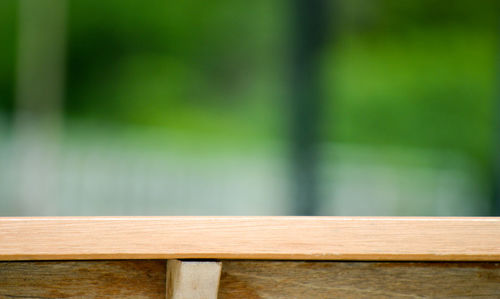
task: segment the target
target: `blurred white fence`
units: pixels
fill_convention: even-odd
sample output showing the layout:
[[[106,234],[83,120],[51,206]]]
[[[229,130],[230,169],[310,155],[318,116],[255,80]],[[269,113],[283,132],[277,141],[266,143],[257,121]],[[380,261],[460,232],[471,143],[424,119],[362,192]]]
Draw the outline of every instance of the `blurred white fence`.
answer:
[[[37,179],[52,182],[50,186],[41,186],[22,179],[26,175],[20,172],[31,170],[18,166],[18,155],[24,151],[12,138],[1,138],[0,143],[0,215],[229,215],[285,215],[291,213],[290,207],[286,156],[279,152],[240,153],[236,152],[199,154],[187,153],[179,148],[171,147],[153,150],[131,145],[125,142],[108,142],[101,139],[84,138],[79,141],[61,145],[57,150],[49,181],[42,177]],[[477,171],[472,163],[458,154],[408,151],[400,157],[398,163],[382,163],[380,156],[387,156],[387,150],[336,145],[325,147],[321,173],[321,215],[479,215],[487,213],[487,196],[484,192]],[[42,200],[22,198],[19,191],[28,188],[30,196],[37,197],[38,188],[45,188]],[[43,176],[34,162],[32,171],[35,175]]]

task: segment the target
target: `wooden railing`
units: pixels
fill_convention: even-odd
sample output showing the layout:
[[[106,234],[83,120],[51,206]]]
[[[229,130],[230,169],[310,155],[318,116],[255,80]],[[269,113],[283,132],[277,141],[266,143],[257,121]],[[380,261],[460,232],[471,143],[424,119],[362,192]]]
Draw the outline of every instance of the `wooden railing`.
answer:
[[[467,297],[500,298],[500,218],[417,218],[353,217],[74,217],[56,218],[0,218],[0,298],[237,298],[372,298],[425,297],[436,298]]]

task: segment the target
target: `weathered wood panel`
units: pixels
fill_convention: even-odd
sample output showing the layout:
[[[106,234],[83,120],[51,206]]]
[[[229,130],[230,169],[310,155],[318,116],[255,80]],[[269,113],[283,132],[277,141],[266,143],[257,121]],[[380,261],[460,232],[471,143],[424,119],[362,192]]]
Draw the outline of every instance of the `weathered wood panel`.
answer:
[[[435,218],[415,217],[411,218],[385,217],[54,217],[42,218],[0,218],[0,260],[132,259],[183,259],[187,258],[228,259],[344,260],[461,261],[500,261],[500,218]]]
[[[138,298],[165,298],[166,276],[166,261],[69,261],[55,262],[0,262],[0,298]]]
[[[254,299],[267,298],[309,298],[313,299],[322,298],[500,298],[500,263],[447,263],[381,262],[301,262],[251,261],[224,261],[219,291],[219,299],[242,298]]]

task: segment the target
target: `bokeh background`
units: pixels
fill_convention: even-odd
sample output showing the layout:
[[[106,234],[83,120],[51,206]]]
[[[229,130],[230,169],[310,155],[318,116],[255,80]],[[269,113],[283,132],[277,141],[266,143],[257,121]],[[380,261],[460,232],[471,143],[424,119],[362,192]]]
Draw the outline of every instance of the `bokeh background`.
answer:
[[[71,215],[396,215],[463,216],[500,214],[498,160],[500,85],[500,1],[314,0],[195,0],[179,1],[157,0],[130,1],[116,0],[0,0],[0,216]]]

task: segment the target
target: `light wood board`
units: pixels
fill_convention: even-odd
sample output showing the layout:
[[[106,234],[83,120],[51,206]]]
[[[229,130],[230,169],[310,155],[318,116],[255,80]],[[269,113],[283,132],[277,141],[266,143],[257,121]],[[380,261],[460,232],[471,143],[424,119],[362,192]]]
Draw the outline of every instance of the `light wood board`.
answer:
[[[114,298],[165,298],[166,277],[165,272],[165,261],[76,261],[53,262],[46,261],[42,262],[0,262],[0,298]]]
[[[262,299],[266,298],[281,299],[299,298],[304,299],[339,298],[493,298],[500,298],[500,263],[428,263],[400,262],[288,262],[260,261],[225,261],[223,265],[218,299]]]
[[[500,218],[428,218],[320,217],[80,217],[64,217],[60,218],[0,218],[0,260],[51,260],[74,259],[255,259],[330,260],[361,260],[382,261],[395,260],[418,261],[500,261]]]
[[[213,261],[190,261],[168,260],[167,265],[167,282],[166,299],[217,299],[218,290],[221,271],[221,262]]]

